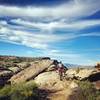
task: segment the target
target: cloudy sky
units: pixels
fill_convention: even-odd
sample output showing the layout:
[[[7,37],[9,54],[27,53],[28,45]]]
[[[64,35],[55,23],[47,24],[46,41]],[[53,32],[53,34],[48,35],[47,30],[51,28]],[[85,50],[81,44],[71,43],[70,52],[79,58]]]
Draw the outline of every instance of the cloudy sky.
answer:
[[[89,65],[94,64],[99,61],[100,61],[100,0],[0,0],[0,55],[7,55],[28,56],[35,57],[44,56],[48,56],[54,59],[57,59],[62,61],[65,63],[80,64]]]

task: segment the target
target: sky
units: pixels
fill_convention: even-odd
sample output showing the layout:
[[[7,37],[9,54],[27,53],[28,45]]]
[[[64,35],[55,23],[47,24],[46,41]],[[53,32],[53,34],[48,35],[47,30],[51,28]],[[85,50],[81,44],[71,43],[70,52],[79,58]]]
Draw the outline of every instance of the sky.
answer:
[[[0,55],[10,55],[32,57],[50,57],[53,59],[57,59],[58,61],[62,61],[63,63],[67,63],[85,65],[94,65],[95,63],[100,61],[100,0],[0,0]]]

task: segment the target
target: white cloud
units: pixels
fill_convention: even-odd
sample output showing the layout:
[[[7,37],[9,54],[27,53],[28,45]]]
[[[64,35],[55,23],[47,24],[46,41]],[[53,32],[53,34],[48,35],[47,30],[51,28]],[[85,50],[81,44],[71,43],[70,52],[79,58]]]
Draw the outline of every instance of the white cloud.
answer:
[[[7,25],[8,24],[7,21],[1,20],[0,21],[0,25]]]
[[[98,0],[72,0],[69,2],[61,5],[50,7],[40,7],[32,6],[26,7],[8,6],[0,5],[0,17],[7,16],[14,18],[15,16],[15,19],[10,19],[9,22],[2,20],[0,22],[0,41],[3,41],[16,44],[18,45],[22,45],[33,48],[38,49],[42,52],[42,53],[38,55],[44,56],[42,55],[47,56],[68,62],[73,63],[92,63],[92,60],[90,59],[86,59],[87,58],[80,54],[79,54],[60,51],[59,48],[57,51],[55,48],[52,44],[55,44],[64,41],[72,40],[76,38],[94,36],[100,36],[100,33],[90,32],[92,33],[79,33],[80,30],[88,28],[88,27],[100,25],[100,20],[83,20],[78,21],[79,18],[86,17],[91,15],[99,11],[100,9],[100,1]],[[70,30],[74,32],[72,33],[64,33],[62,34],[54,33],[55,30],[60,30]],[[31,50],[26,53],[31,54],[32,54]],[[36,29],[38,29],[38,31],[32,31]],[[83,61],[84,58],[85,60]]]
[[[27,21],[20,19],[14,19],[10,21],[16,24],[23,25],[25,27],[31,28],[35,28],[39,29],[43,31],[48,30],[46,31],[51,31],[59,29],[74,30],[79,30],[87,28],[93,26],[100,25],[100,20],[89,20],[79,21],[69,22],[71,23],[67,22],[57,21],[52,22],[54,21],[46,23],[40,22],[33,22]]]
[[[10,16],[17,17],[15,16],[20,17],[40,17],[38,18],[44,17],[51,18],[49,19],[56,18],[62,18],[62,17],[70,19],[73,18],[77,18],[81,17],[88,16],[100,10],[99,4],[100,6],[100,1],[96,0],[88,0],[82,1],[84,0],[78,0],[77,1],[79,3],[74,2],[77,0],[72,0],[74,1],[71,0],[69,3],[67,3],[53,7],[37,7],[33,6],[29,7],[23,7],[9,6],[5,6],[1,5],[0,8],[0,16]]]
[[[48,47],[47,46],[44,42],[43,44],[42,41],[40,37],[35,34],[32,34],[28,32],[16,30],[14,30],[6,28],[4,28],[4,27],[0,29],[0,39],[5,41],[13,43],[17,43],[23,45],[34,48],[40,48],[38,49],[42,48],[41,49]]]
[[[76,38],[90,36],[100,36],[100,33],[86,33],[82,34],[84,33],[76,34],[78,33],[74,34],[70,33],[70,34],[67,33],[63,34],[47,33],[39,33],[41,32],[37,33],[32,32],[25,30],[16,30],[12,28],[10,28],[7,26],[2,26],[1,24],[0,33],[0,40],[2,41],[11,42],[9,43],[14,43],[27,46],[29,47],[41,49],[47,49],[51,47],[52,47],[51,43],[59,43],[57,42],[72,40]],[[51,51],[54,52],[56,51]]]
[[[82,37],[90,36],[94,36],[99,37],[100,35],[99,31],[98,33],[91,33],[85,34],[87,33],[83,34],[78,35],[80,36],[84,36]]]
[[[11,28],[6,27],[2,26],[4,27],[1,27],[0,32],[0,40],[3,41],[14,43],[19,43],[17,44],[23,45],[34,48],[44,49],[48,48],[49,43],[59,42],[60,41],[64,40],[68,38],[69,39],[73,37],[71,36],[67,36],[66,38],[66,35],[63,35],[63,37],[60,33],[60,35],[52,34],[34,33],[26,31],[10,29]]]

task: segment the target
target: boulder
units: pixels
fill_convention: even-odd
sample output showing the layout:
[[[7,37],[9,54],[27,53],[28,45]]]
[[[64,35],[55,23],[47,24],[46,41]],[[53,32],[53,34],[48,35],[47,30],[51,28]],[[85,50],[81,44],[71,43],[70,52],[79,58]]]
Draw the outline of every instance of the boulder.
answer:
[[[38,61],[34,63],[29,67],[23,70],[15,75],[12,76],[10,80],[12,84],[23,82],[27,81],[34,78],[39,74],[45,70],[50,66],[53,64],[53,60],[41,60],[39,61]]]
[[[87,78],[93,74],[98,73],[98,70],[94,68],[89,69],[87,68],[79,68],[75,69],[70,69],[66,71],[67,78],[68,77],[72,79],[76,79],[80,80],[89,79]]]
[[[96,72],[98,73],[94,73],[89,76],[88,79],[90,82],[95,82],[99,80],[100,80],[100,72]]]
[[[20,69],[24,69],[32,65],[31,64],[30,62],[22,62],[17,64]]]
[[[86,100],[86,99],[83,95],[82,91],[79,87],[78,84],[73,81],[65,81],[67,80],[60,81],[60,79],[59,74],[54,71],[50,71],[52,72],[45,72],[40,74],[34,79],[35,83],[40,87],[38,88],[44,91],[47,91],[47,96],[44,96],[47,98],[42,98],[44,95],[44,93],[39,93],[42,94],[41,100]]]
[[[13,74],[13,72],[8,70],[2,70],[4,71],[0,71],[0,85],[4,85],[8,80],[9,78],[10,80],[10,78]]]
[[[55,91],[60,90],[64,88],[64,84],[67,88],[67,84],[66,86],[65,83],[61,81],[60,80],[59,74],[57,72],[53,71],[49,72],[45,72],[38,75],[35,79],[36,85],[37,83],[39,87],[42,88],[48,89],[51,90],[57,90]]]
[[[50,66],[46,71],[55,71],[56,69],[56,64],[55,66],[54,64]]]
[[[6,70],[2,71],[0,71],[0,77],[7,76],[11,75],[12,73],[12,71]]]
[[[18,67],[9,67],[8,69],[10,70],[15,74],[21,71],[22,69]]]
[[[79,88],[78,84],[76,84],[76,83],[72,81],[70,85],[68,86],[73,89],[74,88]]]
[[[77,74],[76,69],[68,69],[66,72],[66,79],[74,79],[76,74]]]
[[[79,70],[79,71],[75,76],[80,80],[88,78],[92,73],[93,75],[94,69],[83,69]]]
[[[68,88],[68,86],[73,89],[73,88],[77,88],[79,86],[74,82],[67,81],[65,80],[61,81],[60,78],[59,74],[57,72],[53,71],[49,72],[45,72],[38,75],[34,80],[37,85],[41,88],[50,89],[48,90],[53,90],[57,91],[62,90],[66,88]]]

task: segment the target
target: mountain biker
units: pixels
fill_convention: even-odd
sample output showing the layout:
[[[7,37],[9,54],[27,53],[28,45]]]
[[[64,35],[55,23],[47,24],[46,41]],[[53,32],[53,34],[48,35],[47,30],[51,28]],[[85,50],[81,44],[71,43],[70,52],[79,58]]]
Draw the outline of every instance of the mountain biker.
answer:
[[[58,62],[60,63],[57,65],[59,76],[60,74],[60,80],[62,80],[65,73],[64,64],[63,66],[62,62]]]

